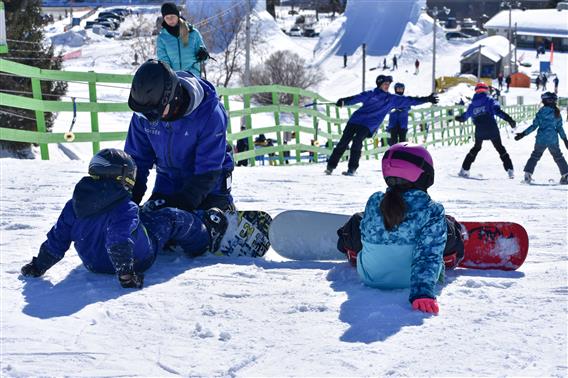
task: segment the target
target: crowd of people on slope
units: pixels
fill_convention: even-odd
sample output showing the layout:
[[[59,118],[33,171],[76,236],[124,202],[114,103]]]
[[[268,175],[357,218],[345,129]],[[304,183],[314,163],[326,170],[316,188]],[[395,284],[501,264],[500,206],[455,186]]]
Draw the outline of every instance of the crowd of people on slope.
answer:
[[[135,73],[127,103],[133,112],[124,149],[102,149],[90,160],[87,175],[76,184],[56,223],[47,235],[37,255],[20,269],[23,276],[39,277],[64,257],[72,243],[88,271],[114,274],[122,288],[141,288],[144,284],[144,272],[152,266],[159,251],[177,246],[192,257],[216,251],[228,226],[225,212],[236,210],[231,193],[231,179],[234,168],[232,149],[226,138],[228,116],[218,97],[215,87],[200,76],[199,63],[208,55],[198,32],[180,16],[175,4],[166,3],[162,7],[165,26],[157,39],[162,48],[157,60],[144,62]],[[350,142],[351,150],[346,175],[354,175],[359,165],[362,141],[373,135],[389,112],[392,112],[387,129],[390,132],[389,147],[382,160],[382,173],[388,188],[369,197],[364,213],[355,215],[343,229],[338,245],[356,267],[364,284],[381,289],[410,288],[409,300],[413,308],[427,313],[439,313],[435,287],[445,268],[455,268],[464,256],[460,225],[452,217],[446,216],[443,206],[430,198],[427,191],[434,184],[434,162],[426,148],[406,142],[408,111],[413,106],[430,102],[436,104],[439,98],[434,93],[423,97],[405,96],[405,84],[395,83],[395,94],[388,93],[394,78],[382,74],[376,78],[376,89],[336,100],[338,107],[362,102],[362,106],[352,114],[324,172],[330,176]],[[504,119],[514,128],[516,122],[488,95],[488,85],[479,82],[474,98],[464,114],[455,117],[460,123],[472,117],[476,129],[474,146],[466,156],[459,174],[466,176],[484,140],[490,140],[498,152],[509,177],[513,177],[512,163],[500,139],[495,120],[495,115]],[[547,148],[553,156],[562,174],[561,183],[568,184],[568,166],[559,148],[559,135],[568,149],[555,93],[542,94],[542,105],[531,126],[515,136],[516,141],[537,130],[536,145],[525,167],[525,180],[529,181],[537,163]],[[155,167],[156,176],[150,195],[147,195],[149,171]],[[178,38],[177,49],[192,48],[194,53],[186,55],[176,50],[171,38]],[[254,144],[269,145],[268,139],[258,137]]]

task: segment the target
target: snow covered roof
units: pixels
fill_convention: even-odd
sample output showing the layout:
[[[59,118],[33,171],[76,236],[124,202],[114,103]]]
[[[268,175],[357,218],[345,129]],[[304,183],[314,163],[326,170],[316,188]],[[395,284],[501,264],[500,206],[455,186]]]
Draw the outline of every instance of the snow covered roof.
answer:
[[[509,43],[508,39],[502,36],[498,35],[494,35],[477,41],[471,45],[467,50],[462,53],[462,59],[470,57],[479,51],[479,47],[481,44],[481,54],[494,62],[497,62],[509,54]],[[515,45],[511,44],[511,49],[514,49]]]
[[[517,33],[525,35],[535,35],[555,37],[568,38],[568,11],[564,10],[560,11],[556,9],[533,9],[523,11],[515,8],[511,13],[511,22],[512,28],[517,22]],[[486,29],[508,29],[509,25],[509,10],[503,10],[492,18],[484,25]]]

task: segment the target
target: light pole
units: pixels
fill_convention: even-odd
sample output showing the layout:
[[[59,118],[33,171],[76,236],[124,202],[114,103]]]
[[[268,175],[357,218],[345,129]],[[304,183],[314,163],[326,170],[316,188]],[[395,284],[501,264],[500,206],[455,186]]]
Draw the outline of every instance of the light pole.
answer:
[[[444,6],[440,11],[436,6],[429,10],[433,18],[433,50],[432,73],[432,93],[434,93],[436,89],[436,39],[437,19],[437,15],[442,12],[447,15],[450,13],[450,9]]]
[[[511,45],[512,35],[512,10],[514,7],[518,8],[522,5],[520,1],[506,0],[501,2],[501,7],[509,9],[509,24],[508,29],[509,51],[507,59],[507,66],[506,64],[507,69],[506,71],[507,75],[512,75],[511,61],[512,49]]]

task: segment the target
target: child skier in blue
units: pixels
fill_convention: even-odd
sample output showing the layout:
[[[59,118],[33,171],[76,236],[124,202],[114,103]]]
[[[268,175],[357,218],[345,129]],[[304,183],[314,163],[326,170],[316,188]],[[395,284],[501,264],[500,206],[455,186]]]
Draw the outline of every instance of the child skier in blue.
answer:
[[[410,288],[409,299],[413,309],[435,314],[440,311],[436,300],[435,287],[443,273],[444,267],[453,268],[460,263],[464,255],[463,241],[461,235],[461,226],[451,217],[445,215],[444,207],[430,198],[426,190],[434,183],[434,170],[432,158],[423,146],[404,142],[390,146],[383,157],[382,166],[383,175],[388,187],[386,192],[376,192],[369,199],[363,214],[356,214],[339,231],[338,249],[346,253],[349,260],[356,265],[359,276],[366,285],[381,289]]]
[[[410,106],[406,106],[395,108],[389,115],[389,122],[386,130],[391,134],[387,145],[391,146],[397,143],[406,141],[406,137],[408,125],[408,121]],[[394,87],[395,94],[402,96],[404,95],[405,87],[404,83],[396,83]]]
[[[374,134],[384,119],[388,112],[395,108],[406,107],[423,104],[429,102],[435,104],[439,101],[437,96],[433,93],[428,96],[422,97],[412,97],[389,94],[389,87],[393,80],[391,76],[379,75],[376,79],[376,88],[347,98],[341,98],[336,102],[336,106],[341,107],[344,105],[353,105],[357,103],[362,103],[362,106],[352,114],[348,122],[338,143],[334,149],[327,163],[325,174],[330,175],[337,166],[341,157],[352,141],[347,171],[342,174],[349,176],[353,176],[358,168],[360,159],[363,141]]]
[[[561,177],[559,184],[568,185],[568,165],[560,149],[558,137],[559,135],[568,150],[568,139],[563,129],[560,110],[557,106],[557,95],[551,92],[547,92],[541,95],[543,106],[537,113],[532,125],[520,133],[516,133],[515,140],[518,141],[538,128],[534,149],[524,168],[524,181],[529,184],[532,180],[532,175],[537,164],[546,149],[549,150],[560,171]]]
[[[136,176],[136,166],[133,159],[123,151],[115,149],[104,149],[95,155],[89,163],[89,176],[82,178],[75,187],[72,199],[66,203],[56,224],[47,235],[47,239],[41,246],[37,257],[33,257],[32,261],[22,267],[21,272],[24,276],[39,277],[64,257],[72,242],[85,267],[92,272],[116,274],[122,288],[142,288],[144,273],[154,263],[157,253],[168,242],[177,244],[187,253],[193,256],[200,255],[209,249],[216,250],[227,227],[226,219],[219,209],[211,209],[201,213],[202,217],[196,214],[173,208],[164,208],[154,211],[140,211],[138,205],[131,198]]]

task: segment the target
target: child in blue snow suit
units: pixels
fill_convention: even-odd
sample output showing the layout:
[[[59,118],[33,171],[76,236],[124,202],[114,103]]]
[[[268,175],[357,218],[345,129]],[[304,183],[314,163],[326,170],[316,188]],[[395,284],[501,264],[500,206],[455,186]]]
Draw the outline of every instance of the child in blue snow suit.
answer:
[[[139,288],[143,286],[144,271],[151,267],[159,250],[168,242],[177,244],[187,253],[193,256],[200,255],[208,249],[216,249],[227,226],[223,213],[217,209],[211,209],[199,215],[178,209],[166,208],[155,211],[140,211],[138,205],[131,200],[131,193],[136,177],[136,166],[132,158],[123,151],[115,149],[104,149],[94,156],[89,165],[89,176],[82,178],[75,187],[72,199],[67,202],[62,211],[57,222],[47,235],[47,239],[41,246],[37,257],[33,257],[32,261],[22,267],[21,272],[24,276],[39,277],[64,257],[72,242],[85,267],[92,272],[116,274],[122,288]]]
[[[434,183],[434,170],[432,158],[426,149],[422,146],[405,142],[393,145],[388,149],[383,157],[382,166],[383,175],[388,187],[387,192],[376,192],[369,198],[363,214],[357,214],[343,227],[338,232],[339,237],[338,246],[339,250],[347,254],[348,259],[356,265],[359,276],[366,285],[381,289],[410,288],[409,300],[413,308],[428,313],[438,313],[439,309],[435,293],[435,286],[442,276],[444,267],[453,268],[460,263],[464,253],[460,225],[451,217],[445,215],[444,207],[430,198],[426,190]]]
[[[561,177],[559,184],[568,185],[568,165],[560,149],[558,137],[559,135],[568,150],[568,139],[563,129],[560,110],[557,106],[557,95],[551,92],[547,92],[541,95],[543,106],[537,113],[532,125],[520,133],[516,133],[515,140],[518,141],[538,128],[534,149],[524,168],[524,181],[528,183],[532,182],[532,175],[537,164],[546,149],[549,150],[560,171]]]
[[[389,115],[389,122],[386,130],[391,134],[387,145],[391,146],[397,143],[406,141],[406,137],[408,125],[408,121],[410,106],[395,108]],[[401,96],[404,95],[405,87],[404,83],[396,83],[394,87],[395,93],[396,94]]]
[[[463,161],[461,169],[458,174],[463,177],[469,177],[471,165],[475,160],[477,155],[481,149],[484,140],[490,140],[497,151],[509,178],[514,179],[514,171],[512,162],[501,140],[498,127],[495,117],[496,115],[509,123],[512,128],[516,128],[516,122],[508,114],[501,110],[498,101],[492,98],[489,93],[489,86],[482,82],[476,84],[475,89],[475,94],[465,113],[454,118],[459,122],[464,122],[471,117],[475,126],[475,143],[472,149],[468,153]]]
[[[395,108],[408,107],[422,104],[429,102],[435,104],[439,101],[437,96],[433,94],[423,97],[411,97],[389,94],[389,87],[393,80],[391,76],[379,75],[376,79],[376,83],[377,87],[373,90],[363,92],[357,95],[340,99],[336,102],[336,106],[341,107],[345,105],[353,105],[357,103],[362,103],[362,106],[353,113],[350,118],[337,145],[335,147],[327,163],[326,174],[330,175],[337,166],[341,157],[352,141],[348,165],[348,170],[344,174],[350,176],[354,175],[359,165],[359,161],[361,154],[363,140],[373,135],[381,124],[388,112]]]

